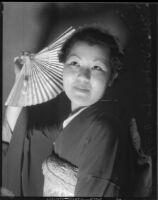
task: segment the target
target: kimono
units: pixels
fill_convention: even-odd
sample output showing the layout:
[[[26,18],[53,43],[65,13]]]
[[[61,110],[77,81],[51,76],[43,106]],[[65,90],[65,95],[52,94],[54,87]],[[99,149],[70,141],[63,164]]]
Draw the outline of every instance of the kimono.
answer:
[[[47,167],[54,169],[58,174],[62,176],[63,180],[67,173],[70,175],[66,177],[69,192],[66,196],[85,197],[129,197],[134,193],[135,180],[138,174],[134,173],[139,171],[137,164],[137,156],[132,146],[128,126],[130,117],[117,101],[112,101],[108,100],[100,101],[88,107],[81,112],[63,129],[62,122],[68,117],[70,105],[67,99],[64,104],[65,94],[63,93],[55,99],[41,105],[39,110],[35,105],[29,108],[24,108],[19,117],[17,122],[6,154],[3,159],[3,173],[2,186],[13,192],[14,196],[64,196],[66,193],[53,190],[51,194],[51,185],[55,179],[49,180],[49,184],[47,179],[52,178]],[[54,188],[58,182],[59,178],[54,184]]]

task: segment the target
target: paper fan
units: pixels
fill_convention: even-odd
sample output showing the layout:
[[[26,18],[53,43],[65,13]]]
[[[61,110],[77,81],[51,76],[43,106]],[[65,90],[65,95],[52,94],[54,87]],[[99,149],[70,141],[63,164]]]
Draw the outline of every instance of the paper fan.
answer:
[[[23,66],[11,91],[6,101],[5,105],[16,106],[14,107],[29,106],[39,104],[47,101],[54,98],[63,91],[63,87],[62,83],[63,69],[63,65],[59,62],[58,57],[58,53],[66,39],[76,30],[71,27],[65,31],[62,35],[56,39],[56,41],[51,44],[38,53],[36,54],[32,54],[24,53],[23,58]]]

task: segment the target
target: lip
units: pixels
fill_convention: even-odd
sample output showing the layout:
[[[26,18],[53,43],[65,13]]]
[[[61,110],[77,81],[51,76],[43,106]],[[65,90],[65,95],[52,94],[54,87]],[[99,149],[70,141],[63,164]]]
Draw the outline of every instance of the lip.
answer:
[[[81,92],[85,93],[90,91],[91,90],[87,87],[79,86],[74,86],[74,89]]]

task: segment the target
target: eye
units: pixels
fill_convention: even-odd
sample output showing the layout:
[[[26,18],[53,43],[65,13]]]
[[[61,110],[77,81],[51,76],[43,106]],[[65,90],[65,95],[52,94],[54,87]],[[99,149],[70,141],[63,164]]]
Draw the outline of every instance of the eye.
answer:
[[[92,68],[92,70],[101,71],[103,71],[103,68],[97,65],[94,65]]]
[[[79,60],[75,57],[70,57],[66,62],[67,65],[70,66],[74,67],[78,67],[80,64]]]
[[[68,66],[69,66],[74,69],[78,69],[80,67],[80,63],[78,61],[72,60],[74,61],[69,61],[67,62]]]
[[[75,66],[79,65],[80,64],[76,61],[72,61],[68,64]]]

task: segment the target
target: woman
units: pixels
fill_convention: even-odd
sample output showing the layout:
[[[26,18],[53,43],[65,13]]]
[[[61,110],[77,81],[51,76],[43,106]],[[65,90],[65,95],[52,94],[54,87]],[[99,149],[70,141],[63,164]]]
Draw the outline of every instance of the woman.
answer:
[[[23,109],[18,109],[8,108],[6,114],[8,123],[13,135],[3,163],[5,168],[3,186],[10,190],[17,196],[21,195],[26,196],[43,196],[43,183],[44,185],[44,195],[49,196],[83,196],[114,197],[118,196],[123,197],[131,196],[135,192],[133,176],[135,178],[136,172],[138,168],[136,160],[136,154],[133,148],[129,133],[129,121],[130,117],[117,101],[108,100],[106,97],[107,88],[111,86],[117,77],[122,61],[123,55],[115,38],[106,31],[99,27],[88,27],[79,28],[64,44],[59,55],[59,61],[64,64],[63,79],[64,92],[54,99],[39,106],[34,106]],[[68,175],[64,181],[69,180],[68,186],[71,191],[64,190],[66,185],[61,188],[53,188],[59,183],[62,178],[60,172],[56,182],[53,178],[48,184],[48,164],[55,174],[63,166],[67,173],[72,175],[72,180]],[[44,177],[42,173],[42,166],[43,164]],[[53,156],[47,160],[49,155]],[[56,166],[55,170],[51,167]],[[22,125],[23,120],[24,126]]]

